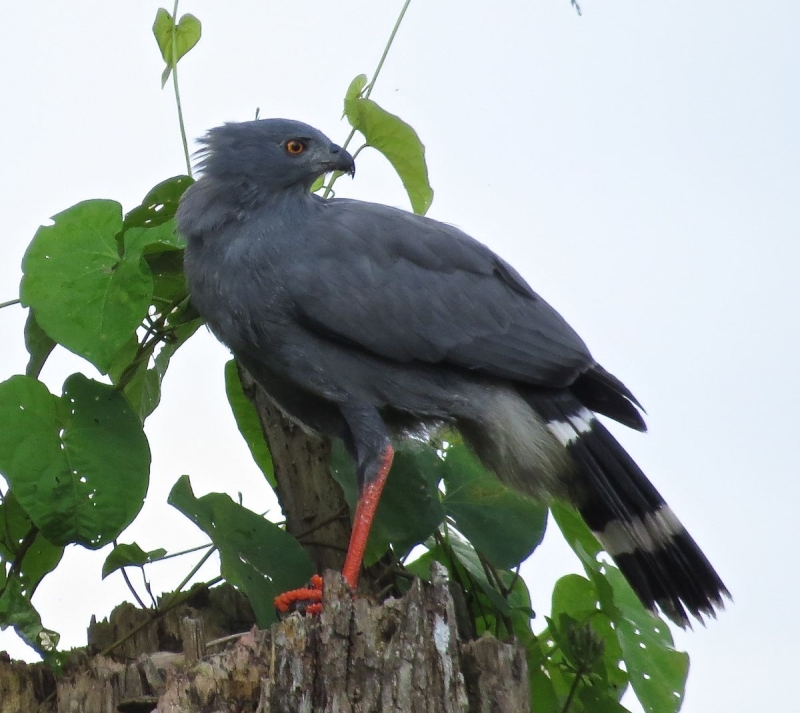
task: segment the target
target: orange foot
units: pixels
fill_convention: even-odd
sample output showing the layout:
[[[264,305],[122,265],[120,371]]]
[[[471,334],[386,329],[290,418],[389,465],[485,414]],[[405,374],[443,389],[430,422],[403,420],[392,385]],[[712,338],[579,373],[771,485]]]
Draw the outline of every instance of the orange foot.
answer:
[[[283,614],[291,613],[295,611],[316,616],[322,612],[322,601],[323,581],[320,575],[315,574],[311,577],[309,587],[292,590],[281,594],[275,597],[274,602],[276,608]]]

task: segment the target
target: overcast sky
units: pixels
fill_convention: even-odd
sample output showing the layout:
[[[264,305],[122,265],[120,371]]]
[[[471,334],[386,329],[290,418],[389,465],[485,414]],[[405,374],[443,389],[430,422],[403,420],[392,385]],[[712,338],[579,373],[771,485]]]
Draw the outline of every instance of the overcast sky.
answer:
[[[796,697],[798,564],[797,509],[798,292],[800,185],[800,3],[585,0],[580,18],[565,0],[497,1],[414,0],[372,98],[413,125],[425,143],[435,198],[429,215],[460,226],[509,260],[576,327],[600,362],[624,380],[648,410],[649,435],[614,429],[710,557],[736,601],[706,629],[676,634],[677,644],[693,657],[684,712],[782,710]],[[21,256],[39,224],[77,201],[104,196],[133,208],[153,184],[184,170],[172,94],[160,89],[161,59],[150,31],[157,1],[72,0],[68,3],[3,3],[0,9],[0,80],[4,104],[0,140],[0,302],[17,297]],[[192,138],[225,121],[277,115],[307,121],[342,142],[348,130],[340,118],[344,91],[355,74],[372,72],[401,4],[401,0],[185,1],[179,9],[202,19],[205,37],[179,67],[188,133]],[[222,374],[227,351],[203,332],[178,353],[166,378],[161,406],[147,423],[154,458],[150,491],[143,515],[120,539],[173,550],[203,542],[201,532],[163,502],[178,476],[189,473],[196,492],[226,491],[254,510],[276,507],[237,432],[225,401]],[[62,632],[65,646],[84,644],[86,623],[129,596],[119,576],[100,583],[100,569],[106,553],[70,548],[58,573],[47,578],[34,599],[47,626]],[[579,566],[554,531],[524,570],[538,612],[547,613],[553,580]],[[341,194],[408,207],[400,182],[379,156],[363,152],[356,181],[336,184]],[[24,370],[23,309],[0,310],[0,379]],[[60,349],[42,375],[55,394],[69,373],[92,368]],[[189,568],[171,561],[152,570],[155,588],[174,587]],[[12,632],[0,632],[0,649],[27,656]]]

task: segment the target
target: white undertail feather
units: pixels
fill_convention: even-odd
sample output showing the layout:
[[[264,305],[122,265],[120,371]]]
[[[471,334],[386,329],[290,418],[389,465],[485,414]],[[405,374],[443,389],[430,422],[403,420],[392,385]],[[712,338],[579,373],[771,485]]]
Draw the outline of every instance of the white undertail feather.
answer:
[[[566,475],[575,467],[568,453],[542,417],[513,388],[481,385],[472,397],[482,405],[480,423],[461,424],[462,432],[486,467],[491,470],[507,485],[544,501],[566,496]]]
[[[609,554],[613,556],[632,553],[638,551],[654,552],[663,547],[684,530],[678,519],[666,504],[657,510],[642,517],[634,517],[627,522],[615,521],[610,522],[603,531],[594,531],[595,535]]]
[[[566,421],[551,421],[547,423],[547,427],[563,446],[568,446],[573,443],[579,438],[581,434],[589,432],[592,428],[592,423],[595,419],[594,414],[588,409],[584,407],[576,415],[568,416]]]

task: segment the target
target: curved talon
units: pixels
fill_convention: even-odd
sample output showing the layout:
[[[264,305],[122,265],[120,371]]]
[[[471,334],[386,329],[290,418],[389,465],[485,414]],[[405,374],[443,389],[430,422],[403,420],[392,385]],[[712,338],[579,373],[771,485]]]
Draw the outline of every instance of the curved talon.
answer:
[[[274,604],[280,613],[285,614],[297,611],[309,615],[317,615],[321,613],[322,607],[323,581],[320,575],[314,574],[311,578],[308,587],[288,591],[274,597]]]

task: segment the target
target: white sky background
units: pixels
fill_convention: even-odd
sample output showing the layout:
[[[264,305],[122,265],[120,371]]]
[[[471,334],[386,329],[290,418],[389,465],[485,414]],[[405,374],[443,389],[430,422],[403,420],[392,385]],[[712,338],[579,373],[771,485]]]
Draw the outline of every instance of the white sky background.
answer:
[[[719,620],[675,639],[693,658],[684,712],[782,710],[794,696],[798,641],[797,506],[800,494],[796,469],[798,376],[797,282],[800,181],[800,6],[795,2],[585,1],[579,18],[566,0],[495,2],[414,0],[372,98],[411,123],[425,142],[435,199],[429,215],[456,224],[507,258],[579,330],[599,361],[624,380],[648,409],[649,435],[615,430],[705,550],[736,598]],[[184,170],[172,93],[160,90],[162,63],[150,30],[158,3],[73,0],[68,3],[3,3],[0,13],[0,83],[3,99],[0,139],[0,302],[17,296],[21,256],[39,224],[77,201],[105,196],[133,208],[153,184]],[[372,72],[402,2],[292,0],[280,2],[184,0],[179,11],[195,13],[204,23],[204,38],[179,67],[189,137],[228,120],[278,115],[308,121],[341,142],[349,129],[340,119],[344,91],[355,74]],[[237,432],[225,400],[221,367],[228,353],[204,332],[178,353],[166,378],[161,406],[147,423],[154,461],[146,510],[120,540],[175,550],[203,542],[202,533],[164,502],[179,475],[189,473],[196,492],[243,492],[245,506],[265,510],[273,501]],[[58,573],[47,578],[34,598],[46,625],[62,632],[65,646],[83,645],[90,614],[104,615],[128,594],[119,575],[100,582],[104,555],[72,547]],[[402,187],[382,157],[363,152],[356,180],[336,183],[341,194],[408,207]],[[547,613],[553,579],[579,566],[554,533],[524,569],[538,613]],[[22,308],[0,310],[0,379],[25,370]],[[88,365],[60,349],[42,375],[57,394],[65,376]],[[157,590],[175,586],[192,564],[171,561],[150,571]],[[0,648],[24,658],[29,651],[8,631],[0,633]]]

